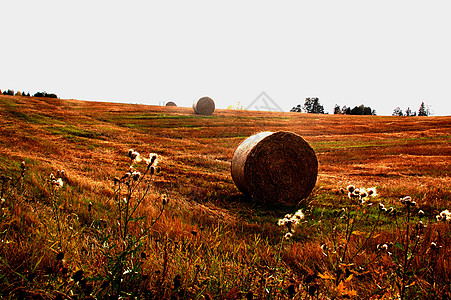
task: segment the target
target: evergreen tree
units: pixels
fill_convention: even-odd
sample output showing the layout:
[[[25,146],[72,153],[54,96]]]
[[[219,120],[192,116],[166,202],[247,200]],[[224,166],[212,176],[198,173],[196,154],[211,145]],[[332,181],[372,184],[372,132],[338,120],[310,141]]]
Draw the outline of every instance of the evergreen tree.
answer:
[[[335,104],[334,108],[334,112],[332,113],[336,114],[340,114],[341,112],[340,106],[336,104]]]
[[[429,109],[426,108],[424,102],[422,102],[419,109],[418,114],[418,116],[428,116],[429,114]]]

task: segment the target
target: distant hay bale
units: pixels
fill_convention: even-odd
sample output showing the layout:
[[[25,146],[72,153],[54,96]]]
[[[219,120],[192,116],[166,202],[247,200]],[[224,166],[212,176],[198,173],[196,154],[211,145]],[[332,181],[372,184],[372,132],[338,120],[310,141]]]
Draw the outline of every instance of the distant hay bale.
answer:
[[[215,104],[213,100],[209,97],[203,97],[199,99],[194,101],[193,106],[193,108],[196,114],[206,115],[210,115],[214,112],[215,108]]]
[[[255,201],[265,204],[274,205],[279,203],[290,204],[295,204],[300,200],[307,197],[313,189],[316,183],[318,171],[318,161],[315,152],[308,143],[299,135],[289,132],[279,131],[281,132],[262,132],[249,137],[238,146],[233,155],[231,167],[232,178],[240,191],[245,194],[252,196]]]
[[[171,101],[167,102],[165,106],[168,106],[177,107],[177,104],[175,102]]]

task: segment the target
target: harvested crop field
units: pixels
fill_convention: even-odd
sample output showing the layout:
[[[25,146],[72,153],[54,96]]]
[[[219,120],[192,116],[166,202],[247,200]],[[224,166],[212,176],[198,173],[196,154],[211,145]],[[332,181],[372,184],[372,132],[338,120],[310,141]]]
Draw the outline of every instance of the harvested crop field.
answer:
[[[158,299],[287,299],[380,298],[399,297],[406,299],[451,296],[451,245],[450,222],[437,221],[436,216],[451,207],[451,117],[409,117],[326,115],[226,110],[216,109],[212,115],[196,115],[192,108],[136,105],[0,95],[0,171],[2,175],[2,203],[0,265],[0,294],[3,298],[32,297],[69,299],[130,297]],[[241,194],[231,178],[230,165],[234,151],[247,137],[262,131],[290,131],[302,136],[313,148],[318,159],[318,179],[311,195],[293,206],[266,207]],[[359,188],[376,187],[378,197],[356,196],[363,204],[349,196],[347,188],[351,184]],[[129,148],[150,159],[149,153],[156,153],[158,163],[152,171],[143,162],[129,160]],[[300,209],[304,212],[302,220],[295,228],[286,228],[278,221]],[[49,175],[64,169],[63,187],[52,185]],[[128,181],[124,174],[138,170],[142,180]],[[409,195],[416,204],[410,206],[398,200]],[[380,204],[398,212],[391,214],[381,209]],[[133,207],[136,218],[127,219]],[[420,220],[427,227],[418,229]],[[391,250],[380,250],[385,243]],[[438,250],[430,248],[436,242]]]

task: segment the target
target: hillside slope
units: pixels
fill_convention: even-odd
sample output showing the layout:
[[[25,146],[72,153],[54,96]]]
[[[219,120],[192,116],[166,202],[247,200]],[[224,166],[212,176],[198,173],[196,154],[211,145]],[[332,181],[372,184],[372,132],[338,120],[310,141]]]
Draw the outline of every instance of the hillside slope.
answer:
[[[63,252],[69,270],[82,269],[91,276],[108,273],[97,272],[106,258],[94,244],[100,243],[101,222],[105,220],[114,228],[114,203],[110,200],[116,196],[114,178],[123,176],[131,164],[127,154],[131,148],[148,157],[150,153],[156,153],[161,172],[152,178],[148,205],[140,211],[158,222],[149,221],[152,232],[139,248],[156,253],[141,266],[149,283],[146,292],[156,297],[167,297],[176,291],[172,277],[183,273],[182,279],[192,294],[225,297],[237,285],[242,292],[254,291],[254,295],[258,295],[259,282],[254,282],[255,272],[269,276],[272,271],[265,270],[280,254],[279,241],[283,233],[277,225],[277,219],[302,207],[309,214],[308,227],[335,220],[327,212],[349,206],[347,198],[336,191],[352,183],[359,187],[376,187],[383,202],[392,204],[400,197],[411,195],[432,222],[438,212],[451,207],[451,117],[393,117],[326,115],[248,111],[216,110],[212,116],[198,116],[189,108],[136,105],[0,95],[0,173],[13,177],[19,175],[21,162],[25,161],[27,172],[21,184],[30,187],[21,189],[2,183],[2,197],[6,197],[11,215],[2,219],[3,239],[16,246],[2,247],[2,270],[15,270],[3,278],[1,292],[4,297],[16,297],[18,289],[27,295],[33,291],[46,297],[81,293],[55,274],[51,287],[42,291],[37,283],[50,282],[49,278],[38,272],[36,281],[25,279],[32,270],[40,270],[53,265],[51,254]],[[295,207],[261,207],[239,193],[230,176],[230,162],[235,148],[247,137],[258,131],[292,131],[304,137],[315,150],[319,161],[319,178],[313,194]],[[325,234],[306,229],[293,238],[292,243],[284,246],[283,260],[286,267],[280,276],[285,287],[288,276],[299,283],[310,272],[327,272],[327,265],[318,265],[318,257],[304,264],[291,257],[307,241],[316,250],[325,240]],[[58,227],[59,238],[41,228],[47,220],[61,217],[77,215],[77,242],[71,241],[74,236]],[[99,298],[126,290],[125,285],[113,288],[113,279],[109,279],[111,290],[103,291],[91,277],[85,277],[95,288],[89,293]],[[57,194],[47,184],[49,174],[65,169],[64,187]],[[168,243],[198,246],[198,257],[191,253],[168,252]],[[171,201],[159,211],[159,198],[166,194]],[[28,239],[20,234],[23,226],[42,229],[30,229]],[[20,265],[17,259],[33,256],[28,266]],[[93,257],[97,257],[94,264],[79,248],[80,244]],[[355,284],[352,288],[362,293],[368,286]],[[203,285],[197,282],[200,275],[211,278]],[[148,270],[165,272],[163,279]],[[168,263],[168,253],[179,253]],[[44,243],[39,252],[33,243]],[[8,203],[22,198],[19,206]],[[271,283],[275,296],[278,283]],[[214,264],[207,259],[208,254],[216,259]],[[323,293],[327,294],[326,283],[322,282]],[[15,254],[5,254],[8,249],[15,249]],[[56,214],[52,203],[59,202]],[[191,265],[199,265],[197,273]]]
[[[304,137],[316,151],[320,164],[319,186],[326,185],[340,186],[349,182],[360,182],[364,185],[368,183],[381,186],[399,183],[400,187],[407,181],[410,185],[433,185],[446,180],[449,172],[451,117],[434,117],[422,118],[321,115],[290,113],[258,112],[217,110],[212,116],[196,116],[190,108],[165,107],[20,97],[1,96],[1,152],[4,159],[9,156],[20,160],[29,159],[47,163],[54,168],[62,168],[98,184],[104,184],[114,176],[114,167],[125,161],[124,155],[130,147],[143,152],[154,152],[161,155],[167,169],[164,179],[169,182],[177,181],[202,187],[204,181],[220,183],[228,188],[212,189],[219,194],[214,200],[219,200],[228,195],[238,193],[231,180],[229,166],[234,149],[247,137],[257,132],[285,130],[294,132]],[[93,162],[103,171],[92,170]]]

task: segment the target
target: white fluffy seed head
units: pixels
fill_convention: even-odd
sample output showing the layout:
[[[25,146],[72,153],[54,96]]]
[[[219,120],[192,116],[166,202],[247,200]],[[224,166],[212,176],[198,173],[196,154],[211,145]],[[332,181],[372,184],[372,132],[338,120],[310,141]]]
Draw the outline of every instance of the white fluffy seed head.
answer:
[[[376,197],[378,195],[377,192],[376,188],[374,187],[370,188],[368,188],[367,191],[368,195],[372,197]]]
[[[284,235],[284,239],[287,240],[288,240],[294,235],[292,233],[288,232]]]

